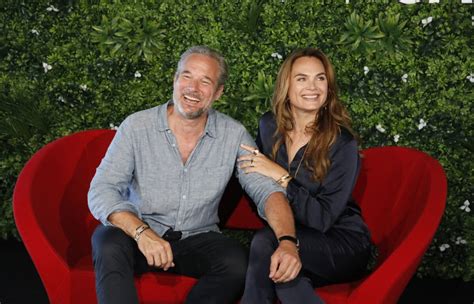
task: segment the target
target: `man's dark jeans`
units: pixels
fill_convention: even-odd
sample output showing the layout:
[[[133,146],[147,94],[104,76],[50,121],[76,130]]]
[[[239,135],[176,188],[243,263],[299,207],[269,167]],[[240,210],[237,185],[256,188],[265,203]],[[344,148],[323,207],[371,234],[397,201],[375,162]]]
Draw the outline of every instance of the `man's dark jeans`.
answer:
[[[208,232],[188,237],[181,240],[170,241],[173,254],[175,266],[167,271],[200,279],[187,296],[186,303],[233,303],[239,299],[243,290],[248,258],[246,251],[239,242],[216,232]],[[127,304],[138,303],[138,298],[133,275],[153,271],[163,271],[149,266],[134,240],[128,236],[120,229],[115,227],[99,225],[96,229],[92,237],[93,258],[96,280],[96,290],[99,303],[122,303]]]

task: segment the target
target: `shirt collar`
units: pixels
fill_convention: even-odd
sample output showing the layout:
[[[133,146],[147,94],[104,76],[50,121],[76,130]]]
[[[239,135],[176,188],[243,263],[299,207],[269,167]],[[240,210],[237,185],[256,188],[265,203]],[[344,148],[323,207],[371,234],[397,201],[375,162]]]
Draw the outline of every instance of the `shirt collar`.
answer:
[[[159,107],[158,114],[158,130],[162,132],[170,130],[169,123],[168,125],[167,110],[168,106],[173,104],[172,100],[167,101],[162,107]],[[215,138],[217,129],[216,125],[217,115],[215,110],[211,108],[208,112],[208,118],[206,124],[204,133],[210,137]]]

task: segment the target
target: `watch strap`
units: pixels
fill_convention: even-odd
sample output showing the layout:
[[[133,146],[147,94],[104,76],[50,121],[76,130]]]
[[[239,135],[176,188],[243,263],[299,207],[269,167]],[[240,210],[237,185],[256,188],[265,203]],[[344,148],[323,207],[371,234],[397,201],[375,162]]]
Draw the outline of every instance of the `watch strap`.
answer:
[[[290,241],[294,243],[298,249],[299,247],[299,241],[296,237],[289,235],[285,235],[278,238],[279,243],[280,242],[284,240]]]

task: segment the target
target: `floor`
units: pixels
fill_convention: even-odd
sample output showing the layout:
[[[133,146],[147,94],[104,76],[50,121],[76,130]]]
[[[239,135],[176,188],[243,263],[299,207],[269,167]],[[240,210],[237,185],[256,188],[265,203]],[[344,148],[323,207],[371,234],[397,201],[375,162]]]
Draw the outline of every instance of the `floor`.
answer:
[[[15,240],[10,240],[6,241],[2,240],[0,243],[0,304],[28,304],[32,303],[39,304],[48,303],[48,300],[39,277],[22,243]],[[410,281],[407,287],[399,302],[400,304],[423,303],[427,303],[434,304],[438,303],[449,304],[474,304],[474,282],[464,282],[460,280],[439,280],[419,279],[415,278]]]

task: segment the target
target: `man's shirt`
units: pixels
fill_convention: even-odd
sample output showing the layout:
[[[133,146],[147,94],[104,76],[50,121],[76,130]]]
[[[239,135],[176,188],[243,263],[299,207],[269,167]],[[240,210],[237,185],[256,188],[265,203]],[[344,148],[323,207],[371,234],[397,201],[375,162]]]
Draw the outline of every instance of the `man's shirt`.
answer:
[[[240,144],[256,146],[251,136],[241,124],[233,119],[212,109],[208,113],[208,117],[204,132],[185,164],[183,164],[176,139],[168,125],[167,112],[168,102],[166,104],[132,114],[120,126],[92,181],[88,195],[88,204],[93,215],[105,225],[111,225],[107,219],[111,213],[119,211],[130,211],[149,224],[152,229],[160,235],[170,228],[183,233],[183,237],[207,231],[218,231],[218,205],[235,167],[237,176],[243,188],[256,204],[259,214],[264,218],[264,205],[270,193],[285,191],[271,179],[256,173],[245,174],[238,166],[237,157],[249,153],[240,148]]]

